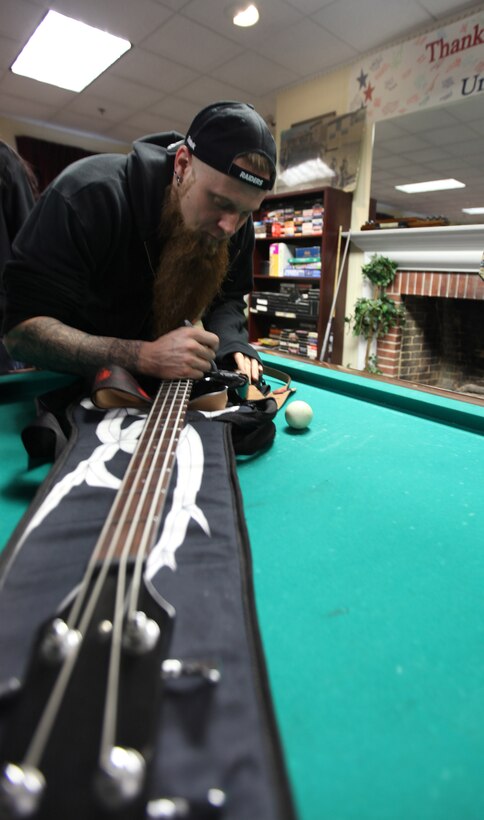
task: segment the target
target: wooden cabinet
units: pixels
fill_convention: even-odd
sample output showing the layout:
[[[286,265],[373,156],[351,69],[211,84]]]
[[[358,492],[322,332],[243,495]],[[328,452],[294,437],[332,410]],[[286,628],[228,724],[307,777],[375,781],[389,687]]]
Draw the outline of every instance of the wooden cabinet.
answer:
[[[249,307],[249,340],[257,346],[259,339],[270,337],[271,327],[278,329],[311,330],[317,334],[317,357],[319,357],[331,311],[339,268],[343,254],[343,243],[341,232],[347,230],[350,224],[352,195],[337,189],[327,187],[296,192],[269,195],[263,202],[260,211],[253,215],[256,228],[256,239],[254,257],[254,290],[251,295]],[[311,278],[269,275],[270,245],[277,242],[286,244],[294,248],[319,246],[321,254],[321,278]],[[308,315],[291,316],[291,311],[273,310],[270,304],[274,300],[268,299],[268,309],[259,310],[257,304],[261,293],[273,294],[288,290],[292,287],[308,295],[308,290],[319,290],[317,310],[312,309]],[[342,360],[346,287],[346,275],[341,284],[332,322],[332,352],[326,351],[325,360],[340,365]],[[322,208],[322,226],[318,232],[292,232],[301,230],[300,220],[305,212],[307,220],[313,206],[317,208],[319,202]],[[291,220],[291,211],[295,213],[295,219]],[[287,312],[286,316],[276,315]]]

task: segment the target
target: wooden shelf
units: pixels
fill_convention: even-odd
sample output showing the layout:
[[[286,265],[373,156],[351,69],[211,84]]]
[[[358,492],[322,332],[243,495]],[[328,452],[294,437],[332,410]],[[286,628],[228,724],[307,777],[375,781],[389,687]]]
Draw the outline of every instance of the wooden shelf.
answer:
[[[316,283],[320,284],[321,280],[321,277],[310,277],[290,276],[278,277],[272,276],[265,274],[254,274],[253,278],[263,282],[274,283],[279,284],[286,281],[293,282]]]
[[[280,327],[296,328],[308,322],[315,325],[317,332],[317,354],[319,358],[328,323],[331,322],[333,340],[332,363],[341,364],[343,356],[343,343],[345,327],[346,276],[343,276],[333,318],[331,311],[339,265],[343,254],[342,231],[347,231],[350,224],[352,195],[338,189],[326,187],[308,190],[271,194],[262,203],[260,212],[286,204],[321,202],[323,209],[323,227],[321,232],[288,236],[256,237],[254,253],[254,291],[278,291],[282,282],[319,289],[319,318],[311,317],[303,319],[276,317],[270,314],[249,312],[249,338],[252,344],[256,344],[259,338],[268,337],[271,324]],[[269,247],[274,242],[283,242],[290,245],[318,245],[321,251],[322,271],[321,277],[274,277],[260,271],[269,262]],[[254,214],[254,221],[258,220],[258,214]]]

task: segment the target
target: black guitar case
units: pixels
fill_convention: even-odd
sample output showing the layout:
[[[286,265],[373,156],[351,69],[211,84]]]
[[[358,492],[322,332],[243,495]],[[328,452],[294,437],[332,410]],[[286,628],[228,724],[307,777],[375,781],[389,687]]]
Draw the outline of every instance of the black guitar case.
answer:
[[[237,475],[230,425],[189,410],[178,449],[157,542],[149,557],[145,571],[146,581],[167,604],[171,617],[170,637],[159,668],[162,690],[153,721],[154,751],[141,801],[97,807],[89,772],[71,775],[87,779],[72,803],[69,795],[71,770],[77,767],[76,749],[81,735],[98,737],[86,716],[73,730],[66,723],[59,735],[67,747],[52,751],[54,763],[62,758],[61,797],[42,798],[28,816],[51,820],[91,820],[95,818],[223,818],[227,820],[292,820],[295,816],[274,715],[255,607],[249,543]],[[100,410],[87,397],[70,408],[71,429],[68,442],[3,553],[0,606],[1,709],[0,730],[2,764],[19,763],[23,718],[14,718],[34,696],[24,688],[34,637],[42,624],[62,608],[79,583],[145,420],[136,408]],[[1,786],[0,817],[10,817],[5,792],[12,788],[12,768]],[[98,670],[89,668],[81,685],[79,698],[85,698],[97,680]],[[74,722],[77,708],[71,709]]]

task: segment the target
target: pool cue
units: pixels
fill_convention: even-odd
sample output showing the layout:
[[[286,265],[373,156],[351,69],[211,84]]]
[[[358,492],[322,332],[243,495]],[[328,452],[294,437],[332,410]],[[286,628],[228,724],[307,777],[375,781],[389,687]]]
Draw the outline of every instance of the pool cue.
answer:
[[[322,362],[324,358],[328,344],[332,321],[340,286],[342,280],[345,263],[351,237],[351,229],[348,232],[342,260],[338,275],[333,301],[330,312],[319,360]]]

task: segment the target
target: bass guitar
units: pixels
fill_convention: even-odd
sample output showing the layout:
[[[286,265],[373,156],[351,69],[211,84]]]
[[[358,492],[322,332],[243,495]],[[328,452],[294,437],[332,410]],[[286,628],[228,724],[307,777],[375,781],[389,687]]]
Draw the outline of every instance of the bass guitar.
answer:
[[[197,409],[222,409],[228,387],[243,387],[247,380],[237,374],[218,372],[201,383],[212,388],[210,394],[193,399],[192,380],[165,381],[160,384],[133,455],[80,583],[52,619],[40,628],[33,647],[25,679],[12,704],[1,749],[0,819],[29,818],[36,820],[135,820],[148,817],[178,817],[176,805],[163,800],[150,807],[148,797],[150,766],[156,747],[163,692],[162,666],[168,657],[175,612],[145,577],[144,568],[159,529],[177,445],[188,406]],[[141,391],[123,390],[98,391],[98,405],[111,406],[120,399],[131,405],[149,397]]]

